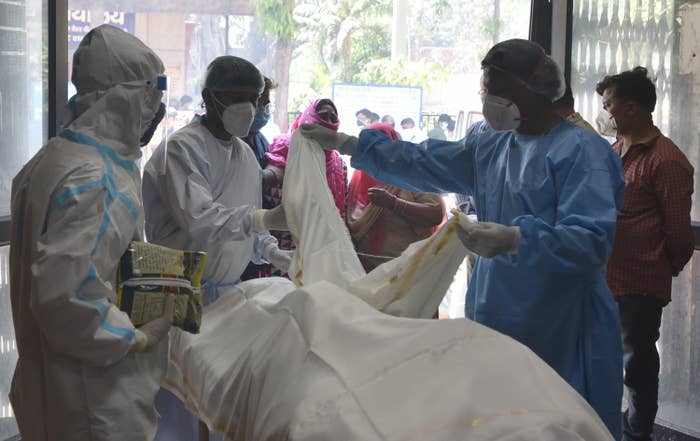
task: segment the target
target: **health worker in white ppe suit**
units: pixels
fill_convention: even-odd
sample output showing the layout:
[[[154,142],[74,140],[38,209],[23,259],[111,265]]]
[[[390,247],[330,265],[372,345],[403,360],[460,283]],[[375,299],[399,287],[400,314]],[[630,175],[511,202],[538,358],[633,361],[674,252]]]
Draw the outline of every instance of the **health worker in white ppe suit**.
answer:
[[[472,126],[463,140],[456,142],[431,140],[418,144],[391,140],[379,131],[364,130],[358,138],[330,131],[320,126],[302,126],[302,133],[319,141],[320,146],[335,146],[352,157],[352,166],[386,183],[412,191],[474,195],[479,223],[465,224],[457,233],[467,247],[480,256],[469,285],[465,305],[465,316],[522,342],[553,368],[592,405],[617,440],[620,436],[622,383],[622,348],[617,308],[606,282],[603,270],[612,249],[617,215],[622,203],[624,184],[620,160],[607,142],[595,134],[559,117],[554,104],[565,92],[565,80],[559,68],[538,44],[514,38],[494,45],[482,60],[482,91],[484,121]]]
[[[65,130],[48,142],[14,178],[12,192],[11,302],[19,355],[10,397],[23,441],[149,441],[154,437],[158,418],[153,402],[167,368],[168,333],[172,319],[172,296],[166,303],[166,315],[135,330],[128,316],[116,307],[115,277],[119,260],[131,241],[142,238],[143,218],[139,171],[133,162],[141,156],[140,146],[146,144],[165,111],[161,102],[164,66],[158,56],[138,39],[114,27],[102,25],[86,34],[74,55],[72,81],[78,93],[67,102]]]
[[[276,239],[265,231],[270,228],[286,230],[283,209],[262,210],[261,170],[251,149],[239,138],[247,135],[255,115],[258,100],[264,88],[264,78],[252,63],[236,56],[220,56],[208,66],[202,97],[208,112],[173,134],[166,145],[162,142],[144,168],[143,187],[147,238],[151,242],[173,248],[206,251],[208,255],[204,276],[205,300],[211,302],[237,282],[248,262],[265,263],[261,257],[286,272],[292,255],[278,249]]]
[[[268,233],[268,229],[287,230],[282,206],[269,210],[262,210],[261,170],[253,151],[239,138],[248,135],[264,85],[264,78],[252,63],[236,56],[220,56],[208,65],[202,96],[207,112],[170,136],[166,145],[162,142],[144,168],[143,189],[147,239],[151,242],[178,249],[206,251],[208,256],[204,274],[204,301],[210,303],[235,285],[249,262],[270,263],[286,272],[291,261],[291,252],[279,250],[276,239]],[[158,410],[162,417],[156,441],[195,440],[197,420],[172,393],[164,390],[157,398]]]

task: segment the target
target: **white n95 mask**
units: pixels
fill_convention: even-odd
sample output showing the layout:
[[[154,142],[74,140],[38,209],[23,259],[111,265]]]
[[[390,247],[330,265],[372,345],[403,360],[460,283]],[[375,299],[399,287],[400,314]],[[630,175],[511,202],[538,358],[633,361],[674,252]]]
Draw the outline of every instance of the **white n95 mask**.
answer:
[[[521,116],[520,112],[516,104],[509,100],[493,95],[487,94],[481,97],[483,106],[482,111],[484,117],[491,128],[497,131],[505,131],[517,129],[520,126]]]
[[[596,118],[596,124],[598,131],[602,136],[613,137],[617,137],[617,125],[613,115],[606,110],[602,108]]]
[[[251,102],[243,102],[229,105],[224,110],[221,117],[224,128],[230,135],[237,137],[242,137],[247,136],[255,116],[256,110],[254,106]]]

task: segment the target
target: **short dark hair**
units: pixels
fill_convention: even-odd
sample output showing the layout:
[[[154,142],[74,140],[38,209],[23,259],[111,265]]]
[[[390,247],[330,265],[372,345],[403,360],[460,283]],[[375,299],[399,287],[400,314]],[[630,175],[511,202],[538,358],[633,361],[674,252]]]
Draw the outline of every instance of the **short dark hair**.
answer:
[[[393,120],[394,120],[393,116],[386,114],[388,115],[384,115],[381,119],[381,122],[384,123],[390,118]]]
[[[406,124],[410,124],[414,126],[415,126],[415,123],[413,119],[409,117],[407,118],[403,118],[405,119],[401,120],[400,125],[402,126]]]
[[[567,83],[565,93],[560,99],[554,102],[555,107],[560,108],[569,109],[574,107],[575,102],[570,84]]]
[[[438,122],[448,122],[448,123],[453,120],[452,119],[448,114],[444,114],[444,113],[439,115]]]
[[[650,112],[654,111],[657,99],[654,81],[648,75],[648,69],[638,66],[630,71],[626,71],[615,75],[607,76],[600,82],[596,85],[596,91],[601,97],[606,89],[613,88],[614,94],[617,98],[634,101]]]
[[[380,121],[380,117],[379,114],[372,112],[371,112],[369,116],[371,122],[378,122]]]
[[[355,113],[355,116],[359,116],[361,114],[367,117],[367,118],[371,118],[372,114],[372,113],[369,109],[365,108],[362,108]]]

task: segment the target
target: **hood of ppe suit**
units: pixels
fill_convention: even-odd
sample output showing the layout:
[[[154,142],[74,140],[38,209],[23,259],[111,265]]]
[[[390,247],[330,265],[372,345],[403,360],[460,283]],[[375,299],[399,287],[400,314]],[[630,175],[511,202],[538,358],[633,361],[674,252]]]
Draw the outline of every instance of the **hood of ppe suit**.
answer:
[[[554,60],[546,54],[545,50],[538,44],[528,40],[518,39],[511,39],[499,43],[492,47],[481,62],[482,69],[492,67],[507,73],[524,83],[530,90],[547,98],[553,103],[564,95],[566,88],[566,83],[562,72]]]
[[[64,120],[72,131],[84,134],[113,149],[126,160],[135,160],[141,156],[139,140],[155,115],[161,103],[162,93],[157,87],[157,77],[164,72],[163,63],[155,53],[137,38],[113,26],[102,25],[87,33],[74,55],[72,81],[78,91],[67,104]]]

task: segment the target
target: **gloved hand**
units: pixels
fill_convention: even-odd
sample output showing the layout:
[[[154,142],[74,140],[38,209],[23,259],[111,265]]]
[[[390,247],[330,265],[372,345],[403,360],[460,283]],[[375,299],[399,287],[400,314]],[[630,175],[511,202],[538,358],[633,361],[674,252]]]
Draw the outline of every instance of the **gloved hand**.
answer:
[[[520,227],[509,227],[497,223],[487,222],[471,222],[464,216],[459,216],[459,227],[456,231],[458,236],[466,248],[481,256],[490,258],[500,254],[517,254],[520,240]]]
[[[337,132],[322,126],[314,124],[301,124],[301,132],[304,137],[312,139],[319,143],[321,147],[327,150],[337,150],[342,154],[348,155],[352,156],[355,152],[358,142],[358,138],[341,132]]]
[[[166,294],[165,299],[164,312],[162,316],[144,324],[135,330],[135,334],[130,351],[138,352],[147,351],[165,337],[168,333],[172,325],[174,316],[174,304],[175,296],[170,294]]]
[[[253,212],[253,230],[257,233],[261,233],[268,230],[285,231],[289,231],[284,210],[282,204],[272,209],[258,209]]]
[[[263,253],[263,257],[275,267],[282,271],[284,273],[288,272],[294,252],[287,250],[280,250],[275,242],[269,244],[264,248]]]

